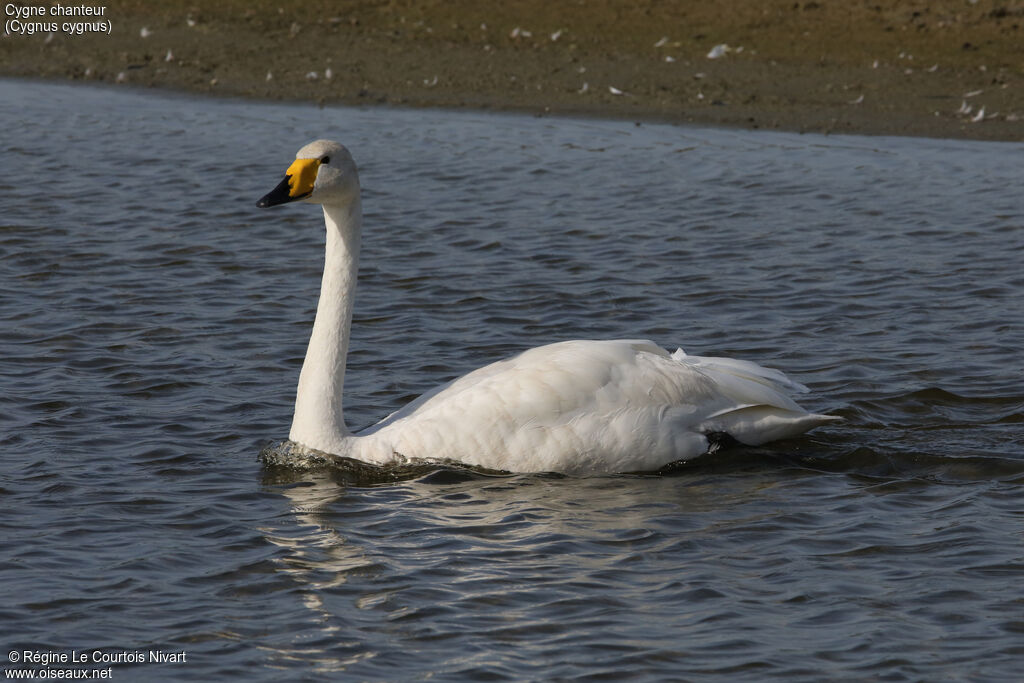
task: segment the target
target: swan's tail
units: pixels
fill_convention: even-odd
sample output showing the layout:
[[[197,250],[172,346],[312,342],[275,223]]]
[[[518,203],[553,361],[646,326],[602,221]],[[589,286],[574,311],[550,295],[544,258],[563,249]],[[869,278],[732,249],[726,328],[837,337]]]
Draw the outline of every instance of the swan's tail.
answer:
[[[813,428],[842,418],[833,416],[810,413],[803,409],[790,397],[790,393],[805,393],[809,391],[807,387],[790,379],[778,370],[763,367],[752,362],[729,358],[692,356],[679,349],[671,355],[674,360],[692,368],[714,381],[721,391],[735,401],[734,405],[709,416],[704,426],[704,431],[720,431],[747,445],[758,445],[777,439],[793,437]]]

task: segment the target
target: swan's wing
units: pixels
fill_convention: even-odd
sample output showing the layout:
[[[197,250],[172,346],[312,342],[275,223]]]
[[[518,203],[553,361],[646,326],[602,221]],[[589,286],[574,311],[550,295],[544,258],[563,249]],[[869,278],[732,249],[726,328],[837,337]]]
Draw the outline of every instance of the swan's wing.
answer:
[[[796,386],[778,372],[740,361],[671,354],[649,341],[636,340],[564,342],[532,349],[512,358],[486,366],[427,393],[360,436],[370,436],[380,448],[411,457],[457,460],[490,468],[518,471],[607,472],[655,469],[672,460],[694,457],[708,450],[707,432],[723,431],[746,443],[763,443],[762,432],[783,433],[809,416],[780,390]]]
[[[672,355],[672,359],[698,369],[704,368],[714,373],[724,373],[763,384],[780,393],[789,392],[806,393],[810,390],[805,386],[788,378],[780,371],[769,368],[765,368],[753,362],[722,357],[705,357],[688,355],[682,348],[678,348]]]
[[[640,351],[668,357],[667,352],[652,342],[644,340],[615,340],[611,341],[569,341],[532,348],[510,358],[487,365],[428,391],[360,434],[372,433],[390,424],[416,414],[423,415],[439,410],[460,396],[458,403],[475,399],[478,392],[494,392],[500,395],[506,409],[518,408],[521,412],[533,417],[542,410],[541,405],[557,398],[560,405],[572,396],[595,390],[612,379],[606,374],[615,365],[621,366]],[[509,395],[510,390],[524,396],[516,405]]]
[[[640,379],[635,359],[642,355],[669,359],[669,354],[653,343],[639,340],[615,341],[568,341],[530,349],[516,356],[485,366],[421,396],[377,425],[358,434],[371,437],[381,458],[386,450],[408,457],[455,460],[487,467],[519,471],[575,471],[580,465],[569,461],[595,451],[620,451],[624,457],[637,450],[624,442],[624,436],[610,438],[608,425],[638,406],[652,406],[648,383]],[[636,465],[626,469],[644,469]]]

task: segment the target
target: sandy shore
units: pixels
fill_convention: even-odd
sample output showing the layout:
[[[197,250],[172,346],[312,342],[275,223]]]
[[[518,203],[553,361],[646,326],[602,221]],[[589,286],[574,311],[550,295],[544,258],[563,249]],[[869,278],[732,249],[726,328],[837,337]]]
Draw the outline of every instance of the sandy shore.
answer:
[[[91,7],[103,13],[76,17],[54,16],[48,3],[43,17],[13,17],[12,3],[4,7],[8,33],[0,39],[0,75],[117,83],[235,96],[345,103],[484,108],[833,133],[861,133],[1024,141],[1024,0],[753,1],[694,2],[645,0],[523,0],[497,3],[471,0],[377,0],[282,2],[228,0],[209,7],[177,0],[156,3],[138,0],[96,5],[59,4],[60,9]],[[77,36],[64,24],[84,21],[89,30]]]

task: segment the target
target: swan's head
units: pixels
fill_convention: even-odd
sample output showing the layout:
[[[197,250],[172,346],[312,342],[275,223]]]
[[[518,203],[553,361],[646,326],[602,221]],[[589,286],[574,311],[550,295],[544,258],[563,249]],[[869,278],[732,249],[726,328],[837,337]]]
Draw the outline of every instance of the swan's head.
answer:
[[[348,150],[341,143],[325,140],[317,140],[306,145],[297,152],[295,161],[287,169],[285,177],[276,187],[257,202],[257,206],[263,208],[296,201],[319,204],[346,205],[355,200],[360,192],[356,166]]]

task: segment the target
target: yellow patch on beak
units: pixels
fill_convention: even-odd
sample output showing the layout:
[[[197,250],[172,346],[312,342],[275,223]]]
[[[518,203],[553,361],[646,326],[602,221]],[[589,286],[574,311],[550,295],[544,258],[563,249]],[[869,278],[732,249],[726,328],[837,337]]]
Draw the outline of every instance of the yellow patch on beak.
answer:
[[[307,196],[312,193],[320,163],[320,159],[296,159],[285,172],[288,177],[289,197],[296,199]]]

